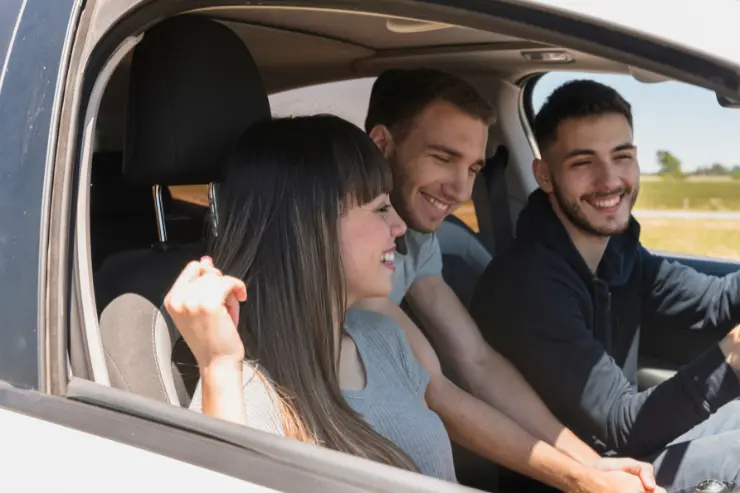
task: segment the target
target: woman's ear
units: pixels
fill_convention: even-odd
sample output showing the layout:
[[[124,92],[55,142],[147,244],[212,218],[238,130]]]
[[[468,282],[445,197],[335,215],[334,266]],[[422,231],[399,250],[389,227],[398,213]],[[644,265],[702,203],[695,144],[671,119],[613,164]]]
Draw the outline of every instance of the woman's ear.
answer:
[[[388,128],[384,125],[376,125],[370,130],[369,134],[370,138],[374,141],[386,158],[392,155],[394,144],[393,137]]]

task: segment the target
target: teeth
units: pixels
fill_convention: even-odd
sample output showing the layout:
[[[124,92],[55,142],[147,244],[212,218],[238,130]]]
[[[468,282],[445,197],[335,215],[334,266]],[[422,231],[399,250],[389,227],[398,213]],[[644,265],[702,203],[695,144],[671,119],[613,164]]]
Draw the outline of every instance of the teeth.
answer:
[[[442,211],[446,211],[449,207],[445,204],[437,200],[430,196],[426,195],[425,196],[430,203],[438,209]]]
[[[384,263],[393,263],[394,261],[394,252],[388,252],[390,253],[385,253],[381,255],[381,262]]]
[[[605,200],[595,200],[591,202],[598,207],[603,208],[608,208],[616,206],[620,201],[622,197],[618,196],[613,198]]]

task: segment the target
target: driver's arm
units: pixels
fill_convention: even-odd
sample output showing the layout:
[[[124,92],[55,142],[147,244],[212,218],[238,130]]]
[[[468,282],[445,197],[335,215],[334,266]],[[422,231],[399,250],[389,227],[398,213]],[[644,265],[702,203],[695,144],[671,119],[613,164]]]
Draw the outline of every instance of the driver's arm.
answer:
[[[724,276],[715,276],[703,274],[688,266],[651,254],[645,247],[641,247],[640,253],[643,258],[643,283],[644,289],[643,320],[646,328],[686,329],[697,329],[716,330],[724,334],[740,323],[740,270]]]

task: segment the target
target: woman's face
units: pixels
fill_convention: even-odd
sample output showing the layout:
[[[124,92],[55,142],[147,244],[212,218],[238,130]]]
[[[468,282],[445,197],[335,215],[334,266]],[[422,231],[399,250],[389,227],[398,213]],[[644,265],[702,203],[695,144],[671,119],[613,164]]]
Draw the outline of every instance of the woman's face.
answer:
[[[395,238],[404,234],[406,230],[406,225],[391,205],[388,194],[382,194],[369,203],[354,206],[348,209],[340,220],[339,234],[342,260],[349,305],[366,298],[388,296],[391,292],[394,273]]]

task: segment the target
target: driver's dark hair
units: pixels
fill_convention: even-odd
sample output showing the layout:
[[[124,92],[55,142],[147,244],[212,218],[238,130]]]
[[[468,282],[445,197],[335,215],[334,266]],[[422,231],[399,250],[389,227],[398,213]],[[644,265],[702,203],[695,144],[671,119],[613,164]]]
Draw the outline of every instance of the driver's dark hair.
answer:
[[[365,131],[370,132],[376,125],[385,125],[397,139],[401,139],[408,132],[417,116],[433,102],[443,101],[451,104],[468,114],[483,121],[487,126],[495,121],[495,111],[486,99],[466,80],[444,71],[430,68],[415,68],[413,69],[390,69],[383,72],[375,81],[372,88],[365,125]]]
[[[631,106],[616,90],[606,85],[592,80],[579,79],[564,83],[556,89],[546,100],[534,120],[533,130],[536,142],[541,150],[555,142],[559,125],[567,119],[602,115],[607,114],[621,114],[628,120],[630,127],[633,124]]]

